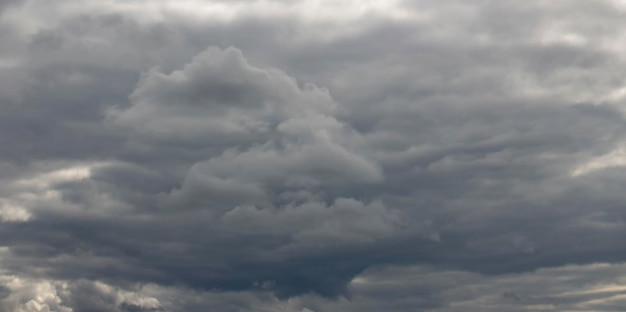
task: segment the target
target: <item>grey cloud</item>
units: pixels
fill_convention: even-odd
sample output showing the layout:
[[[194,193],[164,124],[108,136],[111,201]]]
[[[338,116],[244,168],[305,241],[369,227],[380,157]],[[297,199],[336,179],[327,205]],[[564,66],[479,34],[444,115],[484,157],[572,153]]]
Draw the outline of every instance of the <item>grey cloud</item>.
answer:
[[[132,95],[130,108],[110,111],[111,123],[128,128],[137,134],[136,140],[153,141],[157,144],[174,145],[192,144],[193,148],[205,148],[208,160],[192,166],[180,189],[173,192],[174,201],[180,205],[181,197],[198,196],[202,193],[215,197],[249,197],[253,200],[261,200],[266,190],[280,194],[286,189],[329,187],[349,181],[369,183],[380,181],[382,176],[378,167],[368,159],[358,154],[361,136],[333,116],[341,109],[324,90],[308,83],[302,90],[293,79],[276,70],[263,70],[249,65],[238,50],[231,48],[223,51],[212,48],[197,57],[182,70],[168,75],[157,72],[148,73]]]
[[[11,293],[11,291],[8,287],[4,286],[0,286],[0,299],[4,299],[8,297]]]
[[[329,96],[327,92],[312,85],[307,85],[308,90],[301,90],[293,79],[281,72],[274,70],[264,70],[250,66],[238,50],[231,48],[224,51],[212,48],[196,57],[181,70],[168,75],[156,71],[148,72],[131,96],[132,106],[126,110],[110,112],[115,123],[127,126],[145,135],[163,136],[164,140],[191,140],[195,142],[203,138],[217,140],[221,136],[227,135],[236,137],[240,134],[245,137],[269,133],[288,117],[315,117],[319,114],[327,114],[336,109],[336,105]],[[227,142],[236,146],[237,141]],[[181,137],[168,137],[174,134]]]
[[[171,310],[176,311],[409,311],[520,311],[532,307],[548,311],[609,310],[619,307],[622,281],[615,278],[624,260],[623,156],[619,152],[624,143],[622,34],[623,10],[616,1],[527,2],[405,1],[396,5],[405,15],[383,9],[348,24],[322,14],[301,21],[298,14],[244,12],[226,19],[191,17],[164,5],[156,15],[145,1],[127,5],[90,2],[72,9],[71,2],[33,2],[33,8],[15,2],[0,21],[0,144],[0,189],[0,268],[23,279],[23,289],[8,283],[0,291],[5,310],[12,312],[37,297],[36,289],[47,289],[48,297],[30,304],[81,311]],[[616,289],[574,293],[579,285],[615,284]],[[149,292],[161,305],[131,297],[127,291]],[[299,8],[300,3],[288,3],[284,12]],[[47,12],[45,20],[34,5]],[[597,268],[594,262],[614,263]]]
[[[9,290],[9,294],[0,301],[0,311],[57,311],[61,312],[78,311],[122,312],[133,311],[164,311],[158,300],[145,294],[141,294],[141,289],[125,290],[102,283],[83,280],[69,282],[57,280],[33,279],[20,278],[8,275],[2,275],[2,282],[6,284],[1,287]]]
[[[70,292],[71,296],[68,303],[74,310],[83,311],[90,311],[117,312],[164,311],[160,304],[155,298],[143,297],[131,292],[125,292],[102,283],[95,283],[83,280],[73,283],[70,287]]]
[[[374,268],[364,273],[350,285],[354,293],[353,300],[356,305],[362,300],[362,309],[375,311],[381,309],[402,310],[419,308],[428,311],[523,311],[533,307],[546,311],[561,311],[565,310],[582,311],[597,302],[620,302],[612,296],[622,294],[624,290],[618,286],[621,282],[619,277],[612,275],[621,269],[621,265],[596,264],[587,266],[568,266],[556,269],[544,269],[530,273],[489,277],[458,271],[440,271],[427,267],[410,267]],[[372,299],[379,295],[390,299],[379,305]],[[338,302],[329,306],[325,309],[337,309],[349,302]],[[567,279],[570,283],[564,284],[559,279]],[[408,294],[421,294],[414,296]]]
[[[266,234],[268,230],[272,231],[277,235],[291,235],[296,242],[323,244],[327,243],[338,244],[352,241],[365,242],[392,234],[396,231],[396,227],[401,223],[401,216],[386,208],[379,202],[366,205],[356,200],[338,198],[332,207],[326,207],[322,203],[308,202],[299,207],[286,207],[277,211],[260,210],[254,207],[238,207],[226,213],[221,220],[223,226],[231,231],[240,232],[259,233]]]
[[[19,0],[4,0],[0,1],[0,13],[2,13],[2,11],[7,9],[14,5],[15,5],[21,1]]]
[[[31,281],[38,286],[31,289],[42,297],[50,289],[42,285],[56,285],[56,293],[63,307],[70,307],[79,311],[89,311],[97,309],[99,303],[107,303],[99,307],[104,311],[161,311],[201,311],[216,309],[223,311],[287,311],[291,312],[328,311],[396,311],[415,310],[448,312],[455,311],[527,311],[528,307],[548,311],[564,311],[610,310],[619,306],[624,290],[621,274],[624,265],[594,264],[583,266],[567,266],[559,268],[543,269],[533,272],[495,276],[488,276],[460,271],[439,269],[429,266],[401,266],[373,267],[360,274],[349,286],[351,297],[331,300],[314,295],[305,295],[283,301],[263,290],[252,292],[196,291],[183,288],[146,285],[129,289],[115,288],[100,282],[93,283],[79,281],[65,285],[58,281]]]

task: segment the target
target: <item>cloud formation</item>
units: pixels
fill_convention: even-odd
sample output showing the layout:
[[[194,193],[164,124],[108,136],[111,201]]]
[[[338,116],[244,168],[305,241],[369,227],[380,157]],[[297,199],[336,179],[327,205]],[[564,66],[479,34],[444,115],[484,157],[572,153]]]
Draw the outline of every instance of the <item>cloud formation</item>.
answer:
[[[625,101],[624,4],[615,0],[554,2],[380,1],[104,1],[70,1],[0,0],[0,204],[0,311],[393,311],[612,311],[623,305],[625,282],[621,277],[626,261],[623,192],[624,185]]]

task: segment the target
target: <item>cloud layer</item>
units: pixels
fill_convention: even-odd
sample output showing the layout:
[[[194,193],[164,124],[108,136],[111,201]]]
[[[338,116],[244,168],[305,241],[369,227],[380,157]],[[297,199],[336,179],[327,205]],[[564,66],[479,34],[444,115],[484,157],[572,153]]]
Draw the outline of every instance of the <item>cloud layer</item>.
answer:
[[[0,191],[0,311],[371,311],[614,311],[624,304],[626,250],[620,240],[626,235],[624,197],[625,92],[624,24],[625,4],[617,0],[552,2],[468,1],[228,1],[64,1],[17,0],[0,2]]]

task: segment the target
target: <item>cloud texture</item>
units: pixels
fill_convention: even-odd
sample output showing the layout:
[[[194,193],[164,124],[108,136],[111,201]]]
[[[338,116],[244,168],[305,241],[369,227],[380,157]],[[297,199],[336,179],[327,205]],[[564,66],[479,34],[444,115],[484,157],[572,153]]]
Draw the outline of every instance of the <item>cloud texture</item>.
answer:
[[[585,1],[276,1],[264,0],[216,1],[73,1],[13,0],[0,3],[0,312],[165,311],[316,311],[618,311],[626,297],[625,207],[623,190],[626,185],[625,55],[626,3],[617,0]]]

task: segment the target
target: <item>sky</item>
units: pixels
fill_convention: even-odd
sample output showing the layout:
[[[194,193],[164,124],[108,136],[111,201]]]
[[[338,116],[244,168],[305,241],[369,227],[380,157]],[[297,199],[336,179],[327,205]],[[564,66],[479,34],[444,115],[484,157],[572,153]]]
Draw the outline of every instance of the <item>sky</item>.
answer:
[[[0,312],[208,312],[359,312],[622,311],[626,303],[626,3],[622,0],[300,0],[0,0]]]

